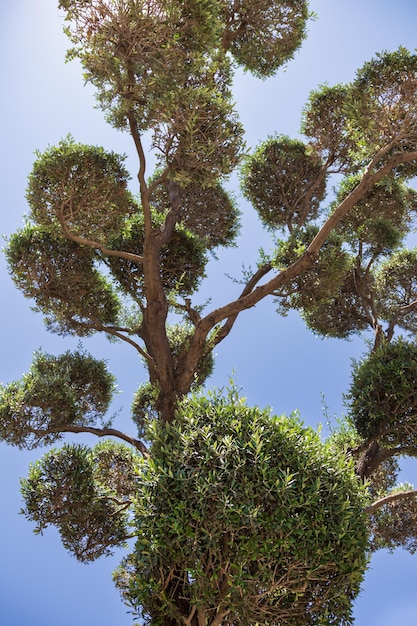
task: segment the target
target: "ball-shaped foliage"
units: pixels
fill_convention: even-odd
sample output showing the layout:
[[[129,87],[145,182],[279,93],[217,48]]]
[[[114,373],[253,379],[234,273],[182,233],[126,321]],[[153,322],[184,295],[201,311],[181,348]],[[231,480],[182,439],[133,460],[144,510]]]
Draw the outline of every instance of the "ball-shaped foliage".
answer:
[[[38,461],[31,466],[28,478],[22,481],[22,493],[25,505],[23,512],[28,519],[36,524],[36,532],[42,532],[48,525],[54,525],[60,534],[63,545],[81,561],[88,562],[112,553],[113,548],[123,546],[129,532],[128,506],[130,502],[129,497],[135,489],[137,455],[125,446],[107,441],[91,449],[86,446],[65,444],[63,448],[50,450]]]
[[[257,211],[264,225],[272,229],[297,226],[303,225],[307,219],[312,219],[317,216],[320,203],[325,194],[325,178],[323,174],[321,161],[315,156],[308,153],[307,148],[301,141],[282,136],[277,136],[262,143],[252,156],[248,158],[242,170],[242,187],[244,195],[250,200]]]
[[[355,367],[349,392],[346,397],[350,415],[359,433],[365,438],[376,437],[386,445],[391,446],[415,446],[417,441],[417,347],[413,343],[400,339],[389,344],[383,344]]]
[[[182,225],[201,240],[204,246],[210,250],[219,246],[232,246],[237,235],[239,227],[239,212],[233,200],[220,184],[204,187],[194,182],[182,188],[180,194],[181,203],[179,220]],[[160,183],[152,193],[151,200],[152,207],[160,213],[164,213],[170,208],[169,191],[169,183]]]
[[[417,279],[416,275],[417,259],[417,249],[401,249],[396,252],[388,259],[381,264],[376,273],[375,280],[375,288],[377,296],[377,305],[381,318],[390,321],[395,320],[396,325],[412,333],[417,333],[417,317],[414,304],[417,299]]]
[[[357,75],[351,86],[351,105],[348,112],[352,123],[352,128],[356,127],[358,135],[371,152],[375,150],[374,145],[382,146],[394,141],[394,151],[402,152],[416,150],[416,135],[417,121],[414,104],[417,96],[417,55],[411,53],[402,46],[393,52],[385,51],[377,55],[358,70]],[[415,175],[415,165],[413,161],[408,165],[400,166],[400,170],[403,175]]]
[[[312,259],[312,264],[310,268],[291,282],[290,288],[284,287],[282,296],[276,291],[279,312],[284,313],[292,308],[309,311],[327,302],[335,296],[339,288],[352,268],[352,259],[343,248],[343,241],[334,231],[327,239],[316,259]],[[318,232],[318,227],[310,225],[301,230],[296,232],[285,241],[279,241],[273,261],[274,266],[280,269],[288,267],[293,263],[303,254]]]
[[[93,427],[102,426],[113,395],[115,379],[108,370],[105,362],[94,358],[87,353],[78,350],[74,352],[68,351],[61,355],[56,356],[41,352],[36,352],[29,372],[19,381],[14,382],[0,389],[0,439],[12,445],[28,449],[41,445],[46,445],[62,437],[62,432],[73,426],[88,426]]]
[[[368,326],[369,322],[360,297],[357,291],[354,269],[346,274],[343,280],[337,287],[336,293],[329,298],[302,309],[302,316],[308,327],[315,333],[324,337],[345,338],[359,331],[365,330]]]
[[[77,235],[103,241],[110,233],[117,231],[126,216],[131,214],[133,209],[132,197],[127,188],[129,175],[123,164],[124,158],[112,152],[106,152],[103,148],[78,144],[70,137],[37,155],[29,180],[27,197],[31,210],[30,216],[35,222],[48,228],[54,227],[60,229],[62,221]]]
[[[25,297],[34,299],[38,309],[44,314],[48,329],[59,334],[75,334],[81,336],[89,335],[101,324],[114,324],[118,316],[120,303],[109,282],[94,266],[94,250],[85,246],[81,246],[42,227],[28,225],[10,237],[6,251],[10,272],[17,288],[21,290]]]
[[[136,515],[138,538],[135,551],[114,575],[127,602],[158,624],[169,618],[178,624],[195,609],[204,624],[209,614],[223,614],[233,624],[278,623],[292,625],[335,624],[349,615],[352,598],[357,594],[366,563],[367,534],[363,508],[362,488],[342,455],[335,456],[312,429],[304,428],[296,417],[277,417],[257,408],[248,408],[233,389],[226,398],[218,394],[184,400],[173,424],[165,425],[155,422],[149,434],[152,442],[151,457],[140,472]]]
[[[257,76],[263,78],[273,75],[280,67],[293,57],[294,53],[300,46],[305,36],[307,20],[309,16],[308,3],[304,1],[282,0],[259,0],[255,3],[250,0],[243,0],[238,3],[224,2],[224,9],[227,28],[224,44],[229,49],[237,63]]]
[[[346,105],[350,90],[344,85],[329,86],[325,85],[314,91],[310,95],[303,113],[302,132],[309,140],[309,147],[322,159],[343,170],[352,165],[352,155],[355,150],[355,143],[349,132],[349,127],[346,112]]]
[[[373,186],[356,204],[341,221],[338,226],[338,230],[347,241],[356,247],[360,241],[363,248],[363,254],[369,257],[389,253],[398,246],[408,230],[410,212],[416,211],[415,193],[410,190],[401,182],[391,178],[384,178]],[[360,177],[352,176],[345,179],[340,187],[335,206],[344,200],[353,190],[360,181]]]

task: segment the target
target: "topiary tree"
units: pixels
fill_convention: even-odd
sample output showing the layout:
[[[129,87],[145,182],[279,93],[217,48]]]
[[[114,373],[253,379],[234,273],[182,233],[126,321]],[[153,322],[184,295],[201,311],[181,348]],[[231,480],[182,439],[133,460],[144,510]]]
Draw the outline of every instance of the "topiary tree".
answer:
[[[44,316],[48,329],[63,336],[101,334],[129,345],[146,365],[147,377],[133,398],[132,417],[138,432],[133,436],[114,428],[107,414],[115,381],[105,365],[81,349],[58,356],[38,352],[28,375],[0,389],[0,436],[5,442],[25,449],[58,442],[66,433],[87,433],[123,441],[116,444],[109,440],[93,448],[71,444],[49,450],[23,481],[24,512],[40,532],[49,524],[57,526],[66,548],[82,561],[91,561],[136,537],[136,545],[114,576],[124,598],[149,624],[171,626],[348,624],[370,550],[380,547],[415,547],[415,492],[408,486],[396,486],[399,455],[414,455],[415,310],[414,253],[404,247],[415,217],[416,194],[408,185],[417,171],[416,56],[403,49],[378,55],[362,67],[351,84],[322,87],[310,96],[303,114],[301,139],[274,134],[249,155],[244,150],[244,132],[232,100],[233,71],[237,65],[265,79],[291,58],[304,39],[309,14],[307,2],[230,2],[226,0],[60,0],[71,45],[69,59],[78,58],[110,125],[131,135],[139,163],[135,195],[129,190],[124,158],[102,148],[83,145],[69,137],[37,154],[28,188],[29,215],[23,228],[10,237],[5,251],[13,282]],[[347,400],[350,416],[326,443],[294,417],[277,417],[264,410],[247,407],[234,391],[209,395],[201,390],[212,370],[214,349],[230,334],[239,315],[266,298],[273,298],[280,314],[297,309],[313,332],[341,339],[368,329],[373,333],[370,353],[355,370]],[[210,310],[196,304],[196,296],[212,251],[235,245],[240,213],[224,181],[239,168],[243,195],[251,202],[272,238],[271,251],[261,251],[256,269],[243,271],[241,294]],[[155,154],[155,172],[148,172],[143,141],[145,133]],[[324,203],[330,176],[337,175],[338,188],[329,204]],[[406,523],[400,528],[401,507],[411,502]],[[397,327],[408,337],[393,340]]]

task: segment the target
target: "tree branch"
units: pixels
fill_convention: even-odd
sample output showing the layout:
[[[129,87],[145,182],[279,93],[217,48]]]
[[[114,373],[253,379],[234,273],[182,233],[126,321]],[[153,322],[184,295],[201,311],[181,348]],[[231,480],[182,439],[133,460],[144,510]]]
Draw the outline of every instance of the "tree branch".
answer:
[[[115,437],[124,441],[135,447],[142,455],[146,459],[150,458],[150,452],[143,442],[124,433],[123,432],[113,428],[98,428],[86,426],[68,425],[64,425],[42,430],[31,428],[27,430],[40,437],[55,433],[72,433],[77,434],[84,433],[93,434],[99,437]]]
[[[376,501],[369,506],[364,509],[365,513],[371,515],[377,510],[383,506],[390,503],[397,501],[413,498],[417,496],[417,490],[409,490],[407,491],[394,493],[386,496]]]
[[[59,215],[59,221],[66,237],[71,240],[81,245],[85,245],[96,249],[106,256],[111,256],[121,258],[132,261],[136,263],[143,263],[143,258],[141,255],[110,249],[96,241],[74,234],[68,227],[62,215]]]
[[[227,320],[217,339],[217,344],[227,336],[240,312],[254,306],[263,299],[289,283],[295,278],[305,272],[313,263],[330,234],[343,218],[372,187],[397,166],[417,159],[417,151],[413,152],[395,154],[381,167],[377,171],[373,171],[383,157],[393,148],[399,144],[396,139],[380,149],[368,165],[359,183],[331,214],[305,251],[292,265],[278,273],[274,278],[255,288],[261,277],[271,270],[270,264],[263,265],[248,283],[238,299],[214,310],[198,321],[191,341],[186,363],[182,365],[182,374],[181,390],[188,390],[190,378],[190,371],[194,371],[205,345],[207,337],[211,330],[224,320]]]

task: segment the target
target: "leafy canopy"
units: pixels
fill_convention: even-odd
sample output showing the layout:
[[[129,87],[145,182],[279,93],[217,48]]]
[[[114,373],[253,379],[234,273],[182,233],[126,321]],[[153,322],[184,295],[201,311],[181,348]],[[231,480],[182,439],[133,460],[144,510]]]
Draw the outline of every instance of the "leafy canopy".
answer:
[[[406,249],[407,239],[415,227],[416,193],[409,185],[417,164],[417,56],[402,48],[379,54],[363,66],[349,85],[322,86],[310,95],[303,113],[301,138],[273,134],[248,155],[232,92],[233,72],[238,65],[261,79],[271,76],[292,58],[305,37],[309,3],[292,0],[60,0],[72,47],[67,57],[78,58],[109,123],[131,135],[139,162],[135,195],[124,157],[99,147],[76,143],[70,136],[36,156],[28,187],[29,216],[24,226],[8,240],[6,255],[13,282],[44,316],[49,331],[86,338],[97,332],[131,346],[147,373],[134,396],[130,414],[140,440],[113,427],[107,415],[115,383],[105,364],[80,349],[57,356],[37,352],[28,375],[0,388],[0,438],[23,449],[56,443],[68,432],[119,438],[92,447],[70,444],[48,450],[22,483],[26,515],[40,533],[51,524],[57,527],[66,548],[82,561],[92,561],[135,536],[136,545],[114,576],[126,602],[153,626],[350,625],[351,605],[358,592],[369,553],[379,547],[416,549],[416,494],[409,485],[397,485],[400,456],[415,456],[416,316],[415,250]],[[296,309],[313,332],[325,337],[345,338],[369,330],[371,351],[354,369],[347,400],[349,416],[325,443],[294,416],[281,418],[245,404],[235,391],[195,396],[212,372],[215,348],[230,334],[239,315],[271,296],[280,315]],[[209,261],[221,246],[234,247],[239,228],[239,210],[225,179],[239,167],[242,191],[272,238],[270,251],[261,251],[256,269],[243,272],[241,293],[225,293],[225,303],[209,311],[197,298]],[[154,173],[148,171],[145,135],[157,164]],[[326,205],[327,185],[335,173],[337,189]]]
[[[320,615],[320,623],[332,624],[349,615],[352,596],[356,595],[366,564],[367,527],[363,510],[364,490],[341,456],[336,457],[312,429],[305,428],[296,417],[277,417],[257,408],[249,408],[233,388],[226,395],[192,396],[181,403],[174,423],[169,425],[153,422],[149,434],[152,441],[152,459],[144,464],[138,478],[138,488],[135,499],[135,513],[138,535],[135,549],[114,576],[127,601],[140,613],[152,616],[156,623],[165,623],[164,619],[179,619],[178,596],[184,604],[204,609],[207,614],[221,614],[227,623],[262,623],[315,624]]]

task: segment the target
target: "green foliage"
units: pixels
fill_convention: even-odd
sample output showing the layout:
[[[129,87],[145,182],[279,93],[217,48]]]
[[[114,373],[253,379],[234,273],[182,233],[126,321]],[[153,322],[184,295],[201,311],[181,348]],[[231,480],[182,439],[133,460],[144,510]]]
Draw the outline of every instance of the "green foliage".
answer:
[[[91,248],[85,247],[50,232],[42,227],[27,225],[9,238],[6,255],[10,272],[15,285],[23,292],[24,296],[35,300],[38,310],[44,314],[48,329],[61,335],[72,334],[83,336],[90,335],[96,330],[101,330],[102,325],[111,325],[116,322],[119,308],[119,302],[110,284],[94,267],[94,253]]]
[[[378,299],[378,307],[382,318],[388,321],[392,320],[401,328],[412,333],[417,333],[417,319],[415,305],[417,298],[417,280],[416,276],[417,256],[417,249],[400,249],[380,265],[376,274],[375,280]]]
[[[162,247],[159,257],[161,279],[166,292],[175,292],[181,295],[187,295],[195,291],[204,276],[204,270],[207,259],[204,247],[200,239],[180,224],[177,224],[174,232],[168,243]],[[108,259],[108,264],[112,274],[124,292],[137,301],[142,299],[144,286],[143,264],[130,259],[115,256]],[[111,239],[110,245],[115,250],[120,250],[137,255],[143,255],[144,237],[144,218],[142,213],[139,213],[127,220],[120,232]],[[154,211],[153,220],[155,232],[163,226],[165,216]]]
[[[365,439],[375,437],[386,446],[390,448],[398,447],[399,454],[404,447],[408,454],[416,454],[417,420],[417,346],[400,338],[390,344],[384,343],[361,362],[355,365],[350,388],[346,400],[350,415],[360,435]]]
[[[380,255],[391,253],[401,242],[408,231],[410,219],[410,213],[415,211],[416,203],[415,194],[400,181],[390,178],[383,178],[364,195],[341,221],[337,229],[346,241],[355,249],[360,242],[363,258],[374,258]],[[336,200],[333,204],[334,208],[353,190],[360,181],[360,177],[356,175],[345,179],[340,187]]]
[[[377,510],[371,517],[370,522],[371,540],[370,542],[371,550],[386,549],[392,552],[399,547],[407,550],[413,555],[417,549],[417,498],[413,498],[401,499],[389,502]],[[409,484],[402,484],[388,491],[388,496],[405,492],[414,488]]]
[[[104,0],[94,0],[88,3],[76,1],[61,2],[60,6],[66,11],[70,25],[67,32],[74,45],[69,58],[78,56],[83,64],[86,79],[96,87],[99,104],[107,113],[109,121],[119,129],[134,128],[140,132],[152,129],[152,144],[159,150],[161,167],[170,167],[172,177],[185,184],[191,182],[207,183],[227,174],[235,167],[241,150],[243,130],[234,111],[230,87],[231,83],[230,62],[220,53],[221,31],[219,21],[220,4],[211,0],[200,0],[196,3],[173,0],[169,2],[149,2],[145,0],[124,0],[118,3],[109,3]]]
[[[63,221],[74,234],[100,241],[106,241],[110,233],[117,232],[126,216],[132,214],[133,206],[131,195],[127,189],[127,182],[130,177],[123,164],[124,158],[112,152],[105,152],[103,148],[78,144],[69,136],[56,146],[48,148],[44,153],[38,153],[29,180],[27,198],[31,209],[30,216],[34,221],[50,230],[55,228],[60,232]]]
[[[245,196],[250,200],[257,211],[264,225],[272,229],[287,227],[291,230],[296,227],[300,227],[308,220],[312,220],[317,216],[320,203],[325,194],[326,186],[326,181],[321,161],[315,156],[310,154],[306,146],[300,141],[283,136],[276,136],[262,143],[258,148],[246,161],[242,171],[242,188]]]
[[[357,286],[355,278],[355,272],[353,267],[345,276],[343,280],[336,283],[335,288],[329,297],[307,307],[302,310],[302,316],[308,327],[315,333],[324,337],[331,337],[345,339],[355,333],[365,330],[369,325],[369,320],[364,309],[361,298],[357,291]]]
[[[363,511],[363,491],[348,464],[295,418],[275,417],[268,412],[248,407],[232,389],[227,396],[191,397],[181,403],[175,422],[169,425],[153,422],[149,434],[152,443],[151,459],[144,464],[139,476],[135,519],[139,534],[135,551],[114,575],[125,599],[136,609],[151,617],[151,624],[162,624],[168,617],[178,624],[195,606],[199,615],[227,614],[227,623],[281,623],[297,625],[349,623],[350,604],[358,589],[366,563],[367,532]]]
[[[349,131],[346,109],[346,104],[349,93],[349,86],[339,85],[331,87],[324,85],[311,93],[303,113],[303,117],[301,130],[308,139],[315,153],[326,163],[336,170],[344,170],[352,165],[351,155],[355,152],[355,145]]]
[[[273,75],[281,66],[291,59],[305,37],[307,20],[309,16],[307,1],[282,0],[243,0],[237,3],[230,0],[223,0],[226,23],[226,33],[223,45],[229,49],[237,63],[257,76],[263,78]]]
[[[111,553],[113,547],[124,545],[128,534],[128,520],[127,509],[130,503],[129,498],[135,490],[134,466],[137,461],[133,452],[123,445],[106,442],[90,449],[85,446],[65,444],[62,449],[52,449],[40,460],[31,466],[28,478],[21,481],[25,506],[22,512],[29,520],[36,523],[35,532],[42,533],[47,526],[54,525],[59,531],[64,547],[71,552],[81,561],[88,562]]]
[[[49,331],[84,336],[101,331],[125,341],[144,358],[151,379],[135,393],[131,413],[141,436],[151,443],[150,453],[143,443],[111,428],[104,421],[115,384],[104,363],[79,350],[56,357],[38,352],[27,376],[0,389],[0,439],[23,449],[53,443],[67,431],[119,436],[142,452],[144,459],[124,446],[105,442],[94,448],[70,445],[49,452],[33,466],[22,484],[26,515],[41,533],[50,523],[58,528],[65,547],[83,561],[92,561],[135,534],[137,545],[114,575],[125,600],[153,626],[209,624],[304,626],[347,626],[367,561],[369,538],[364,509],[371,499],[393,491],[398,471],[395,455],[417,455],[417,347],[401,338],[390,344],[396,324],[412,334],[417,332],[416,252],[400,249],[417,207],[417,194],[403,183],[415,174],[417,57],[403,49],[381,54],[364,66],[350,85],[323,86],[311,94],[304,112],[302,130],[308,143],[276,134],[245,160],[242,170],[242,188],[268,229],[289,232],[252,275],[247,271],[241,296],[203,317],[191,298],[203,278],[210,251],[234,244],[240,223],[237,207],[220,183],[240,164],[244,151],[243,130],[232,99],[233,70],[236,64],[264,79],[293,57],[305,35],[309,3],[301,0],[60,0],[72,46],[67,57],[80,59],[87,80],[96,88],[98,103],[113,126],[131,133],[137,153],[140,202],[126,189],[129,178],[122,156],[66,139],[38,154],[27,187],[31,221],[8,240],[6,255],[14,283],[45,317]],[[325,443],[294,416],[285,419],[246,405],[233,388],[227,395],[185,396],[203,385],[213,369],[213,345],[227,336],[240,312],[272,294],[282,314],[296,308],[316,334],[344,338],[371,326],[376,335],[375,350],[355,368],[348,398],[349,416]],[[416,550],[417,504],[393,498],[371,514],[371,548],[402,546]],[[328,174],[345,175],[327,216],[321,212]],[[147,132],[157,169],[150,180],[142,140]],[[172,311],[193,324],[168,324]],[[122,298],[133,305],[120,324]],[[370,481],[364,487],[358,477],[370,474]],[[389,322],[385,333],[379,320]]]
[[[0,390],[0,438],[7,443],[23,448],[31,448],[41,445],[46,445],[61,438],[66,428],[73,426],[96,426],[102,424],[112,398],[114,389],[114,377],[108,372],[105,362],[96,359],[83,351],[68,352],[57,357],[37,351],[29,372],[19,381],[11,383]]]
[[[181,202],[179,223],[202,241],[204,247],[211,250],[220,246],[232,246],[239,230],[239,217],[240,213],[230,194],[226,192],[220,184],[204,187],[195,183],[191,183],[182,188],[180,196]],[[151,195],[151,206],[160,213],[166,213],[170,206],[168,188],[170,183],[166,182],[158,185]]]
[[[397,51],[380,53],[359,70],[354,81],[348,85],[324,86],[312,93],[304,112],[302,131],[310,139],[312,147],[323,160],[328,162],[336,170],[352,173],[366,165],[380,149],[391,144],[390,150],[385,150],[377,164],[382,165],[394,155],[416,150],[416,130],[417,118],[415,113],[417,56],[400,47]],[[393,170],[402,176],[408,177],[416,175],[415,165],[412,161],[407,164],[400,164]]]
[[[356,80],[352,83],[349,107],[349,114],[352,132],[355,132],[363,147],[367,144],[369,149],[374,152],[376,147],[382,147],[394,140],[395,144],[390,154],[401,151],[416,150],[415,132],[417,127],[417,118],[414,105],[417,93],[416,75],[417,71],[417,57],[401,46],[397,51],[377,54],[375,58],[365,64],[357,73]],[[415,175],[415,168],[412,164],[410,167],[401,167],[399,171],[404,175]]]
[[[278,309],[281,314],[285,314],[291,308],[307,311],[314,310],[323,303],[327,301],[336,294],[338,287],[352,267],[352,260],[350,256],[343,248],[343,240],[335,233],[331,233],[322,248],[319,257],[313,261],[312,268],[299,275],[277,295]],[[318,231],[318,227],[309,224],[302,230],[296,231],[285,241],[280,241],[275,253],[274,266],[281,269],[288,267],[300,257],[314,238]]]
[[[158,417],[158,412],[155,407],[157,400],[159,391],[157,386],[155,386],[148,382],[141,385],[137,390],[134,395],[131,410],[132,418],[138,429],[138,434],[143,437],[146,436],[149,423]]]

